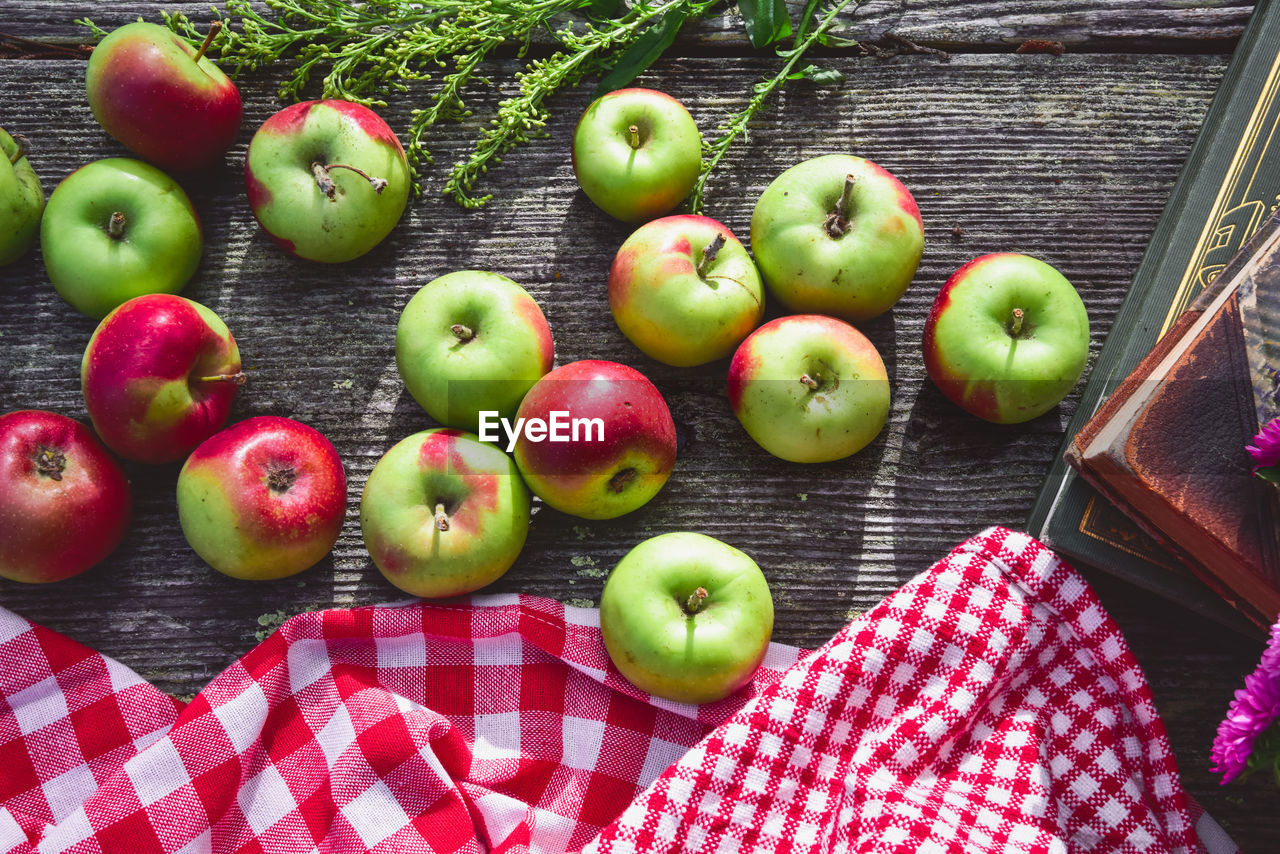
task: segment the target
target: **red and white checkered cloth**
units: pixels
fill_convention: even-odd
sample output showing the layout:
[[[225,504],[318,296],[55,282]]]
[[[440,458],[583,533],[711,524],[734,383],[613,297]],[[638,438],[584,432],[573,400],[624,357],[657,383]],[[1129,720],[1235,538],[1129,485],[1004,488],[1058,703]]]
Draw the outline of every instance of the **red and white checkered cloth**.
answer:
[[[809,656],[775,644],[753,685],[734,698],[698,708],[652,699],[629,686],[608,663],[594,612],[527,597],[490,597],[467,602],[300,614],[222,674],[184,708],[126,668],[48,630],[0,610],[0,853],[395,852],[754,852],[1235,851],[1224,833],[1186,798],[1148,686],[1118,630],[1079,576],[1029,537],[995,528],[967,542]]]

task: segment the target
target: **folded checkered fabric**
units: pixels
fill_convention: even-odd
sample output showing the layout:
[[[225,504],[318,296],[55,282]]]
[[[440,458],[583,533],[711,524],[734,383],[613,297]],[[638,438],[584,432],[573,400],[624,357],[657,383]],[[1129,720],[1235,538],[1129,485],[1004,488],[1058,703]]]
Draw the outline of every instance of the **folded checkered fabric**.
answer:
[[[809,655],[774,644],[753,684],[731,699],[698,708],[657,700],[635,690],[608,664],[594,612],[530,597],[485,597],[473,601],[322,612],[296,616],[182,707],[114,661],[0,610],[0,852],[160,852],[613,852],[1060,851],[1227,852],[1235,846],[1184,794],[1148,686],[1117,630],[1079,576],[1028,537],[994,528],[965,544]]]

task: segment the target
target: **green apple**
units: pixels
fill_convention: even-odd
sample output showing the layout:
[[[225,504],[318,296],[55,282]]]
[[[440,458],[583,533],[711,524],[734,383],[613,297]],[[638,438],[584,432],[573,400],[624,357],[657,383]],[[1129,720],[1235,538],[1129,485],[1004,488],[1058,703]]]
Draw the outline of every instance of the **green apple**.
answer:
[[[748,683],[766,654],[772,631],[774,611],[768,584],[758,565],[747,554],[714,538],[697,533],[681,532],[658,535],[637,545],[618,563],[606,582],[600,601],[601,632],[608,654],[621,673],[639,689],[655,696],[686,703],[710,703],[724,698]]]
[[[960,268],[945,283],[936,298],[925,326],[922,345],[926,368],[931,379],[947,398],[974,415],[995,423],[1008,424],[1026,422],[1053,409],[1077,383],[1085,367],[1089,348],[1089,321],[1083,301],[1072,284],[1057,270],[1041,260],[1017,253],[997,253],[978,257]]]
[[[752,250],[769,293],[792,312],[834,315],[855,322],[871,318],[888,310],[898,301],[912,280],[923,252],[924,234],[919,210],[910,192],[890,173],[871,161],[848,155],[826,155],[802,162],[779,175],[762,194],[754,210],[750,228]]]
[[[0,127],[0,267],[9,264],[24,254],[34,241],[45,206],[45,197],[39,180],[26,157],[26,141],[21,137],[14,138]]]
[[[626,88],[603,95],[586,109],[575,130],[572,146],[572,160],[576,176],[585,194],[607,214],[625,222],[642,222],[668,213],[690,194],[700,174],[702,162],[701,136],[692,117],[679,101],[662,92],[641,88]]]
[[[401,376],[413,397],[433,419],[443,424],[478,432],[479,414],[485,410],[509,418],[533,384],[551,369],[554,357],[553,340],[545,316],[535,300],[515,282],[503,276],[485,271],[464,270],[446,274],[427,283],[409,300],[400,317],[396,334],[396,361]]]
[[[51,195],[41,224],[41,243],[46,271],[56,291],[77,310],[98,320],[131,298],[148,294],[180,292],[199,265],[203,246],[200,222],[188,196],[174,180],[154,166],[129,158],[109,158],[84,165],[63,180]]]
[[[693,366],[728,357],[764,316],[764,295],[758,272],[743,246],[723,224],[704,216],[685,215],[660,218],[642,226],[627,239],[614,258],[609,277],[609,296],[612,313],[622,333],[646,354],[671,366]]]
[[[410,187],[409,169],[401,142],[383,119],[366,106],[341,100],[306,101],[287,107],[267,119],[251,139],[245,163],[246,191],[251,208],[260,225],[282,249],[301,258],[328,263],[346,262],[369,252],[393,230],[405,208]]]
[[[859,330],[835,318],[817,315],[796,315],[776,319],[758,329],[740,345],[729,366],[728,390],[731,407],[748,434],[763,448],[783,460],[808,463],[834,461],[858,452],[875,438],[886,424],[890,406],[890,388],[885,366],[875,346]]]
[[[398,442],[376,463],[367,480],[361,500],[360,517],[364,542],[376,566],[393,585],[415,596],[435,598],[466,594],[497,580],[511,567],[522,549],[530,525],[531,503],[529,493],[511,459],[498,448],[478,441],[473,435],[454,429],[435,429],[414,434]]]

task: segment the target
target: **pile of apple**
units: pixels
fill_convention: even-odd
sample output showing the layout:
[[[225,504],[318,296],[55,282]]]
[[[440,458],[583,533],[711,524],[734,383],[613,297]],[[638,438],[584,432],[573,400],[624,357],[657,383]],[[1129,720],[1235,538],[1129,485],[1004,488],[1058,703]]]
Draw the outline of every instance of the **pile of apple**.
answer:
[[[68,175],[46,202],[20,139],[0,134],[0,264],[18,259],[39,233],[50,282],[70,305],[101,321],[86,347],[81,372],[85,406],[97,434],[61,414],[27,410],[0,416],[0,536],[0,576],[27,582],[54,581],[89,569],[119,544],[130,521],[129,483],[114,455],[142,463],[184,462],[176,482],[182,530],[193,549],[216,570],[241,579],[280,578],[312,567],[335,546],[347,504],[347,483],[339,454],[319,432],[290,418],[260,417],[225,426],[245,376],[232,333],[212,310],[177,295],[200,263],[201,227],[191,202],[169,173],[204,168],[224,156],[241,126],[240,93],[206,56],[162,27],[135,22],[106,36],[89,60],[87,90],[94,114],[105,130],[147,161],[111,157]],[[913,279],[924,248],[923,222],[913,196],[892,174],[868,160],[848,155],[819,156],[784,171],[761,195],[750,222],[753,257],[725,225],[703,216],[667,216],[692,191],[701,167],[701,136],[681,103],[651,89],[625,89],[601,97],[586,110],[573,136],[573,165],[584,193],[611,217],[642,224],[620,247],[609,272],[608,299],[618,327],[643,353],[672,366],[694,366],[728,358],[728,401],[747,433],[768,452],[794,463],[832,462],[858,452],[882,431],[890,410],[890,385],[881,355],[856,325],[891,309]],[[641,507],[659,492],[675,467],[676,430],[663,396],[642,373],[619,363],[586,359],[554,368],[553,336],[539,304],[517,283],[496,273],[466,270],[443,275],[422,287],[404,307],[394,334],[397,367],[409,393],[441,427],[413,434],[390,447],[368,476],[359,507],[362,536],[374,563],[391,583],[415,596],[442,597],[472,592],[500,578],[518,558],[529,529],[533,495],[559,511],[589,519],[612,519]],[[691,703],[720,699],[747,682],[764,656],[774,619],[765,575],[745,553],[698,533],[672,533],[636,545],[609,576],[600,603],[604,643],[620,671],[644,691]],[[941,289],[926,324],[923,352],[928,374],[948,398],[978,416],[1001,424],[1029,420],[1053,408],[1078,380],[1087,356],[1088,321],[1077,291],[1055,269],[1027,256],[1004,253],[979,257],[956,272]],[[393,230],[408,200],[409,174],[402,145],[384,121],[366,107],[340,101],[310,101],[278,111],[254,135],[245,161],[246,198],[263,229],[287,252],[312,261],[341,263],[366,254]],[[763,325],[766,294],[791,313]]]

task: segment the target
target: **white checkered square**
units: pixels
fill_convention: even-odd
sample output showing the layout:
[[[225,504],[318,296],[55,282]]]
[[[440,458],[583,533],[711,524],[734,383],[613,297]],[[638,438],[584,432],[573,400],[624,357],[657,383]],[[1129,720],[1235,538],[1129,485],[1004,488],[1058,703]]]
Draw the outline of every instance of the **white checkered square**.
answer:
[[[297,805],[286,781],[274,766],[268,765],[260,772],[245,782],[237,794],[237,804],[248,826],[257,834],[263,833],[296,809]]]
[[[341,813],[360,838],[366,848],[371,849],[404,828],[411,820],[396,797],[382,780],[378,780],[353,800],[341,807]]]
[[[147,807],[191,782],[190,777],[184,765],[181,755],[170,738],[163,738],[124,764],[124,769],[141,804]]]
[[[56,678],[49,677],[25,689],[9,695],[7,701],[22,734],[29,735],[43,728],[66,718],[69,713],[66,697]]]

